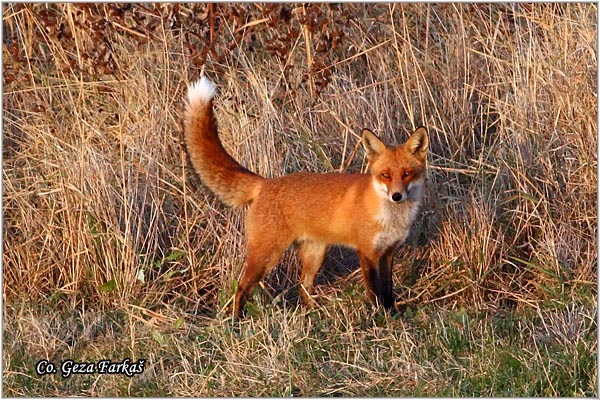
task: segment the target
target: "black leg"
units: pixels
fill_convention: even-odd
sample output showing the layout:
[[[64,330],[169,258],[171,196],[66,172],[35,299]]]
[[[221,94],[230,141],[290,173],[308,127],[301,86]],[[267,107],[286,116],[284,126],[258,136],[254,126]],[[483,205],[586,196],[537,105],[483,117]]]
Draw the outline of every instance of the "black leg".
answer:
[[[379,279],[378,296],[386,309],[390,309],[394,306],[393,289],[392,266],[392,261],[391,250],[385,254],[379,259]]]

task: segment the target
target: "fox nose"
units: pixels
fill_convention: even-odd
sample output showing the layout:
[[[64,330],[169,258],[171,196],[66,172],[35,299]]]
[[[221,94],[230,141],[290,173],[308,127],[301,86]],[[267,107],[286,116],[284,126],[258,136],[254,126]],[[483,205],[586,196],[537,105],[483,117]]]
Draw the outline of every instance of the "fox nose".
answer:
[[[400,202],[404,200],[404,196],[403,194],[399,192],[396,192],[392,194],[392,200],[395,202]]]

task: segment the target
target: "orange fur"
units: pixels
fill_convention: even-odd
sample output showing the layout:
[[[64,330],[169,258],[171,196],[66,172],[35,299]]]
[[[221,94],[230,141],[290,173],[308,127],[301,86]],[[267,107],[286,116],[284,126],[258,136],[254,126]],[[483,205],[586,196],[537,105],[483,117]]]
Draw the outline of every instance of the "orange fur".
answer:
[[[422,127],[417,129],[405,143],[394,147],[387,146],[370,131],[363,129],[363,141],[370,163],[370,174],[336,174],[298,173],[267,180],[245,169],[226,153],[221,144],[212,107],[215,86],[203,77],[197,84],[190,87],[185,117],[185,139],[191,161],[204,183],[227,204],[235,206],[249,204],[246,223],[247,243],[247,257],[244,275],[238,287],[233,311],[237,317],[243,312],[244,303],[254,288],[276,264],[284,250],[293,243],[298,243],[300,256],[303,265],[300,292],[305,303],[312,304],[313,282],[323,260],[327,246],[334,243],[357,249],[368,296],[375,302],[380,302],[387,308],[393,307],[391,253],[395,245],[405,240],[414,221],[421,202],[422,188],[426,175],[427,131]]]
[[[219,139],[217,122],[213,112],[212,100],[215,90],[214,84],[204,77],[202,79],[188,89],[188,101],[185,114],[185,140],[191,162],[194,168],[206,186],[219,196],[224,203],[231,206],[239,206],[249,204],[258,192],[264,179],[241,166],[225,151]]]

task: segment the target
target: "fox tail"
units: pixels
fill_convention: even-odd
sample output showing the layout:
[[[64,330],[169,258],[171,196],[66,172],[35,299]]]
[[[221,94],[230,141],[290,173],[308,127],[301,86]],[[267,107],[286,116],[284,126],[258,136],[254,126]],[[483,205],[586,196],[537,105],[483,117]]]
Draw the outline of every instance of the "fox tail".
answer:
[[[219,138],[217,121],[213,111],[213,98],[216,92],[216,87],[207,77],[202,77],[200,80],[188,87],[187,103],[184,116],[184,132],[185,142],[191,163],[203,183],[225,203],[230,206],[241,206],[249,204],[255,199],[259,192],[264,178],[248,170],[241,165],[226,152]]]

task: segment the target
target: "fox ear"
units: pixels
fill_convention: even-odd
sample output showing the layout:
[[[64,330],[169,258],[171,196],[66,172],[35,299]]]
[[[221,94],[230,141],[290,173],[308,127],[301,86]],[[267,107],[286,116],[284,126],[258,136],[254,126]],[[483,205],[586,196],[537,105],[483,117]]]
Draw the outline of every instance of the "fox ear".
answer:
[[[367,153],[368,158],[370,159],[381,154],[386,150],[386,146],[384,142],[379,139],[374,133],[367,129],[363,129],[362,134],[362,142],[363,146]]]
[[[421,126],[416,129],[411,135],[407,141],[406,145],[409,151],[416,156],[421,159],[425,159],[427,151],[428,145],[428,135],[426,127]]]

